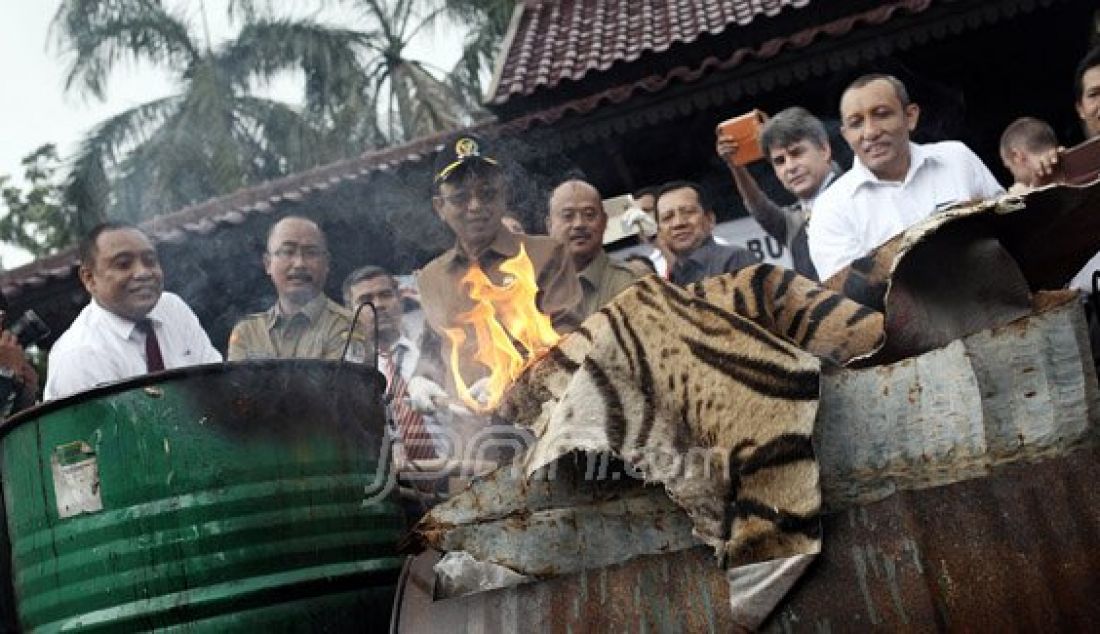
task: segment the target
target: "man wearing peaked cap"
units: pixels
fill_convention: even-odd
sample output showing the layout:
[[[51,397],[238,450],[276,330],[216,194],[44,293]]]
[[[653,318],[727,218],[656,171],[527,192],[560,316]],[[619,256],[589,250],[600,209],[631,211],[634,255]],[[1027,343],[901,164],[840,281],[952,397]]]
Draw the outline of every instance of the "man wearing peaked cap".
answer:
[[[455,327],[456,316],[471,309],[474,305],[461,281],[474,265],[478,265],[494,285],[503,285],[508,281],[500,269],[501,263],[517,255],[523,247],[533,266],[538,287],[537,309],[550,317],[554,327],[560,334],[570,331],[579,324],[582,292],[569,255],[564,246],[549,237],[513,234],[501,221],[507,210],[508,183],[500,160],[487,141],[470,134],[460,134],[447,142],[435,159],[431,201],[435,212],[454,234],[454,245],[425,266],[417,277],[425,318],[425,329],[421,344],[422,356],[409,390],[413,404],[424,412],[433,410],[456,393],[449,362],[450,348],[444,329]],[[485,375],[485,369],[473,361],[476,348],[473,336],[468,336],[458,355],[462,377],[469,386]]]

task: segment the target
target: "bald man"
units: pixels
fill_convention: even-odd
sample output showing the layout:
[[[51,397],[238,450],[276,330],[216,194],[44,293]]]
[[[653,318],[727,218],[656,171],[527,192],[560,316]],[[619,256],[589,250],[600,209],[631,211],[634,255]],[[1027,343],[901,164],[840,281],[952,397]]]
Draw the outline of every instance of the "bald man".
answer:
[[[269,310],[247,316],[234,327],[229,339],[228,360],[264,358],[306,358],[339,359],[347,343],[352,326],[352,313],[326,297],[323,290],[329,271],[329,255],[325,237],[316,223],[304,217],[289,216],[274,224],[269,233],[263,260],[265,271],[275,287],[279,299]],[[356,332],[347,348],[349,359],[360,360],[365,356],[364,339]]]
[[[582,316],[586,317],[595,312],[639,277],[633,269],[624,264],[610,258],[603,249],[603,238],[608,219],[602,205],[602,197],[594,186],[582,180],[572,179],[564,182],[554,189],[549,200],[547,223],[550,236],[566,246],[578,275],[583,294],[581,309]]]

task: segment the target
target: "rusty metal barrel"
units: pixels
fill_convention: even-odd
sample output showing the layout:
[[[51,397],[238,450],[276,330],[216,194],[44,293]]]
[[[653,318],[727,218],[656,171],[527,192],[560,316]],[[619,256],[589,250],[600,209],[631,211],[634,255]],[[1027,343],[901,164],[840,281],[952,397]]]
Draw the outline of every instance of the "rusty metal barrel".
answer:
[[[772,631],[870,630],[887,631],[1093,631],[1100,627],[1100,520],[1100,494],[1092,484],[1100,474],[1100,452],[1097,447],[1100,398],[1083,315],[1076,292],[1037,293],[1032,316],[960,339],[938,350],[888,366],[825,373],[815,439],[827,506],[824,553],[800,586],[794,590],[770,621]]]
[[[1039,293],[1032,316],[957,340],[944,347],[898,363],[858,370],[836,369],[824,372],[815,439],[825,503],[823,552],[763,626],[771,632],[914,631],[1097,631],[1100,625],[1100,497],[1100,451],[1097,447],[1100,396],[1081,309],[1074,293]],[[433,600],[432,554],[421,556],[408,570],[394,624],[402,632],[538,631],[543,632],[731,632],[727,581],[712,554],[700,549],[640,557],[618,565],[450,599]]]
[[[175,370],[103,387],[36,408],[4,423],[0,431],[6,522],[11,548],[10,562],[19,624],[27,632],[183,629],[189,631],[264,631],[296,629],[315,631],[362,631],[387,622],[402,558],[395,552],[405,521],[387,486],[381,376],[371,368],[320,361],[258,361]]]

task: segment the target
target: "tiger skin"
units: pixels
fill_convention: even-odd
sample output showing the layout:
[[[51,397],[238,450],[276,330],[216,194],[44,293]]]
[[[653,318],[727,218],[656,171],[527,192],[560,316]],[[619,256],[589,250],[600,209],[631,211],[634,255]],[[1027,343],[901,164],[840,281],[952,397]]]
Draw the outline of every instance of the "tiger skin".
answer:
[[[680,288],[652,275],[626,290],[528,368],[507,393],[497,415],[532,430],[538,440],[525,457],[528,475],[572,449],[615,454],[653,481],[662,483],[670,497],[690,513],[696,537],[715,548],[727,567],[819,551],[821,498],[811,440],[819,393],[819,357],[838,364],[876,349],[882,338],[882,315],[785,269],[763,264]]]

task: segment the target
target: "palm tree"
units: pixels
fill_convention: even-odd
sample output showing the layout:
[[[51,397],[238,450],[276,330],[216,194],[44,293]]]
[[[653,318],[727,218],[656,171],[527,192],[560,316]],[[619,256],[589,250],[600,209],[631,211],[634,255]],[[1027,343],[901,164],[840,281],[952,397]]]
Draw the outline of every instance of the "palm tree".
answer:
[[[460,127],[486,115],[480,104],[454,85],[436,76],[441,71],[408,56],[408,48],[411,41],[425,30],[436,27],[449,8],[435,0],[355,0],[347,2],[363,17],[365,24],[372,27],[373,36],[367,41],[366,86],[368,92],[361,101],[365,106],[375,108],[381,118],[384,132],[390,142],[395,143]]]
[[[462,56],[449,76],[451,83],[468,99],[479,102],[483,93],[482,79],[485,72],[491,70],[517,4],[517,0],[443,0],[443,4],[449,16],[457,22],[469,25],[463,48]]]
[[[215,47],[199,35],[187,19],[166,9],[159,0],[64,0],[52,23],[62,48],[74,54],[65,88],[103,99],[107,79],[122,61],[148,61],[172,73],[179,92],[133,107],[102,122],[85,137],[72,164],[66,187],[66,199],[77,207],[85,225],[109,216],[136,219],[173,209],[262,180],[312,166],[327,158],[320,135],[304,116],[285,103],[252,95],[251,86],[295,67],[305,72],[308,101],[316,108],[326,109],[361,91],[361,72],[356,53],[372,37],[372,33],[328,27],[311,21],[258,20],[247,23],[232,40]]]
[[[458,127],[489,116],[481,105],[480,81],[484,70],[490,66],[509,22],[516,0],[316,0],[320,8],[336,6],[351,12],[366,31],[367,39],[361,56],[365,70],[362,93],[324,114],[320,122],[333,132],[334,140],[359,139],[363,134],[376,141],[381,138],[388,143],[397,143]],[[419,36],[425,37],[442,28],[453,28],[461,24],[467,32],[463,58],[450,73],[409,56],[410,43]],[[281,5],[270,0],[235,0],[235,9],[255,19],[261,4],[269,14]],[[368,130],[364,123],[380,125]],[[318,112],[317,106],[310,106],[310,112]]]

